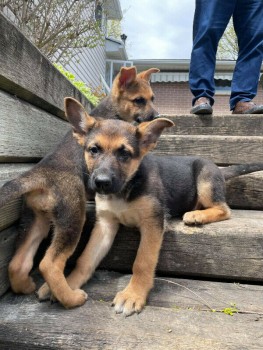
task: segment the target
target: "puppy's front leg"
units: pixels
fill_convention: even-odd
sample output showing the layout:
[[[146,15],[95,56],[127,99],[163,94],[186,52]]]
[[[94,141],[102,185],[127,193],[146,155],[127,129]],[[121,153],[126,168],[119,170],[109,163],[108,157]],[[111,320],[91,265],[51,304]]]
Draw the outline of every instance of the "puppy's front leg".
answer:
[[[135,261],[133,267],[133,275],[127,287],[122,291],[117,294],[113,302],[116,313],[122,313],[126,316],[132,315],[135,312],[141,312],[146,302],[147,297],[150,290],[153,286],[155,269],[158,261],[159,253],[161,247],[164,230],[155,219],[148,221],[141,227],[141,240]]]
[[[76,267],[70,274],[67,278],[68,285],[74,290],[79,288],[89,280],[98,265],[108,252],[111,247],[119,227],[119,223],[116,219],[112,218],[107,218],[99,217],[92,231],[90,239],[83,252],[77,261]]]

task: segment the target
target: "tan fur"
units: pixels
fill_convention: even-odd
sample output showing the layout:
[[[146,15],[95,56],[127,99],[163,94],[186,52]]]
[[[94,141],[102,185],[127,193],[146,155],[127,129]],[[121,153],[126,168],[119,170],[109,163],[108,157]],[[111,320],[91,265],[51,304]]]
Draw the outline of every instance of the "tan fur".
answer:
[[[231,213],[230,209],[226,203],[218,203],[213,201],[212,194],[213,194],[212,187],[213,184],[209,181],[205,179],[205,169],[201,174],[198,180],[197,187],[198,197],[197,202],[196,209],[203,209],[201,210],[195,210],[184,214],[183,219],[184,223],[190,225],[196,224],[200,225],[201,224],[205,224],[225,220],[230,218]]]
[[[130,151],[131,150],[133,149],[127,145],[127,139],[122,135],[113,135],[115,134],[109,135],[111,137],[105,137],[105,135],[100,135],[99,133],[92,141],[92,143],[88,144],[88,147],[91,147],[93,143],[98,145],[105,150],[110,150],[111,152],[114,148],[116,150],[119,148],[123,145],[126,145],[126,149],[127,147]]]
[[[8,268],[9,276],[10,281],[12,289],[17,293],[21,293],[28,294],[32,293],[35,289],[35,284],[32,279],[28,274],[33,266],[33,258],[37,250],[39,245],[43,239],[47,237],[49,231],[50,223],[45,216],[41,212],[37,212],[33,225],[27,233],[27,235],[22,244],[17,250],[15,255],[11,261]]]
[[[87,282],[101,260],[109,250],[117,232],[120,223],[127,226],[140,228],[141,236],[141,240],[137,255],[133,267],[133,275],[129,284],[123,291],[118,293],[113,302],[115,306],[116,312],[122,312],[126,315],[130,315],[134,312],[140,312],[145,304],[147,296],[153,285],[154,272],[156,267],[163,237],[163,230],[155,219],[154,210],[156,204],[154,198],[147,196],[141,197],[137,200],[130,203],[120,200],[113,195],[106,196],[96,195],[96,204],[97,220],[89,242],[78,261],[76,267],[67,278],[68,283],[72,289],[77,289]]]
[[[118,293],[114,301],[116,312],[122,312],[126,315],[141,311],[146,302],[147,295],[152,287],[155,268],[157,263],[164,230],[164,224],[155,213],[160,204],[154,196],[140,196],[136,199],[127,202],[125,198],[112,193],[108,195],[96,193],[96,222],[87,246],[78,260],[76,267],[68,277],[67,281],[69,288],[78,290],[90,277],[101,260],[109,250],[116,234],[120,223],[128,226],[140,228],[141,240],[133,270],[133,276],[127,288],[122,292]],[[108,170],[114,173],[114,179],[125,186],[138,168],[143,157],[155,144],[163,129],[175,125],[168,119],[160,118],[136,127],[123,122],[115,123],[111,120],[96,122],[88,133],[85,145],[85,159],[90,176],[91,186],[99,174],[105,178]],[[73,126],[80,134],[85,133],[86,126],[80,123],[81,118],[69,118]],[[132,151],[128,158],[124,160],[117,154],[125,150]],[[47,264],[46,268],[47,274],[49,270]],[[46,286],[44,286],[45,294],[47,291]]]
[[[40,265],[40,269],[47,282],[38,292],[39,299],[42,300],[52,295],[68,308],[80,305],[85,301],[87,295],[83,292],[73,292],[67,284],[64,275],[64,266],[67,259],[73,252],[78,241],[85,218],[85,198],[92,198],[90,193],[85,193],[85,186],[78,172],[75,158],[75,141],[65,137],[66,144],[60,144],[54,153],[43,159],[40,166],[36,166],[29,174],[18,180],[19,186],[10,184],[12,190],[18,190],[25,195],[24,213],[26,218],[22,223],[23,229],[17,250],[9,266],[9,274],[12,287],[15,292],[30,293],[34,291],[35,285],[29,274],[33,264],[33,259],[40,243],[47,235],[52,223],[55,229],[51,246]],[[109,96],[96,108],[91,112],[98,118],[118,118],[128,121],[135,121],[139,116],[144,120],[153,119],[158,113],[155,109],[152,101],[153,93],[149,83],[150,75],[158,70],[147,71],[144,78],[137,76],[136,67],[127,68],[123,67],[113,83],[114,86]],[[79,119],[78,129],[73,129],[73,136],[82,147],[86,144],[85,132],[97,123],[96,119],[88,115],[81,104],[73,98],[65,98],[65,105],[66,114]],[[139,105],[133,100],[137,97],[145,99],[145,105]],[[125,139],[122,140],[111,138],[109,143],[118,145],[120,142],[125,143]],[[105,140],[100,140],[105,145]]]
[[[219,203],[217,204],[213,203],[213,206],[209,208],[201,210],[195,210],[184,214],[183,219],[184,223],[192,225],[193,224],[205,224],[220,221],[222,221],[230,218],[231,213],[230,209],[226,203]]]
[[[120,112],[126,121],[132,121],[131,116],[132,116],[138,113],[143,109],[143,115],[149,115],[154,108],[153,99],[154,101],[154,95],[150,87],[149,82],[151,74],[159,72],[159,69],[153,68],[146,71],[140,73],[136,75],[136,70],[134,70],[134,66],[130,68],[126,68],[125,74],[129,74],[128,78],[126,77],[128,85],[129,86],[120,84],[120,79],[125,70],[121,69],[113,83],[112,90],[112,95],[114,103],[118,103]],[[142,97],[148,102],[143,106],[136,105],[134,102],[137,98],[141,98]],[[137,87],[140,86],[140,89]]]
[[[28,194],[25,196],[27,204],[29,207],[34,208],[35,211],[49,212],[53,209],[56,202],[54,195],[51,191],[44,189],[46,190],[39,190],[33,191]]]
[[[40,243],[46,236],[52,223],[54,227],[54,233],[51,245],[40,265],[40,269],[47,282],[38,292],[39,299],[42,300],[50,296],[59,301],[68,308],[80,305],[86,300],[86,295],[83,291],[73,292],[68,285],[64,276],[64,269],[66,261],[73,252],[79,239],[85,218],[85,197],[90,199],[90,193],[85,193],[85,187],[76,160],[80,154],[74,139],[65,136],[65,144],[60,144],[54,153],[45,158],[40,164],[22,179],[18,179],[17,184],[10,184],[10,188],[25,195],[25,204],[24,209],[25,219],[22,223],[25,231],[9,267],[10,280],[14,291],[18,292],[27,293],[34,291],[35,285],[29,274],[33,264],[33,259]],[[138,76],[135,66],[128,68],[122,68],[120,73],[114,81],[111,94],[92,112],[93,116],[112,119],[118,118],[128,121],[141,120],[152,120],[158,113],[153,106],[153,93],[149,84],[150,75],[158,70],[156,69],[150,70]],[[85,132],[99,122],[93,117],[89,116],[79,102],[71,98],[65,98],[65,105],[66,115],[78,120],[72,133],[80,146],[86,146]],[[108,139],[101,137],[97,141],[105,148],[117,147],[121,144],[127,144],[126,138],[112,135],[109,127],[108,132]],[[127,173],[132,173],[138,164],[135,159],[130,166],[125,165]],[[137,103],[136,98],[143,99],[143,104]],[[85,157],[87,161],[87,151]]]
[[[58,255],[56,250],[51,247],[48,249],[43,260],[41,262],[39,268],[43,276],[48,283],[49,287],[52,291],[53,296],[66,308],[70,308],[83,305],[87,298],[87,294],[82,290],[77,289],[73,291],[68,284],[65,277],[63,273],[65,266],[67,260],[74,250],[76,246],[72,246],[68,250],[63,252]]]

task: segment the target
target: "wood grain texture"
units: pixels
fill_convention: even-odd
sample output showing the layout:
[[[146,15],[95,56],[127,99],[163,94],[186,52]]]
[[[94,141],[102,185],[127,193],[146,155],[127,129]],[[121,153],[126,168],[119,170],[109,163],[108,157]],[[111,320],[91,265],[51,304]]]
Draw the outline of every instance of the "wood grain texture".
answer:
[[[35,164],[25,163],[5,163],[1,164],[0,162],[0,186],[2,186],[4,182],[11,180],[15,178],[26,171],[27,171],[33,167],[34,165]]]
[[[0,14],[0,71],[0,88],[27,101],[60,117],[65,118],[63,110],[63,98],[67,96],[76,97],[89,111],[91,106],[87,99],[53,66],[49,60],[44,57],[36,47],[2,14]]]
[[[168,276],[188,276],[209,277],[222,279],[263,281],[263,253],[262,249],[263,229],[263,211],[253,211],[233,210],[232,219],[199,227],[191,227],[184,225],[181,220],[172,220],[166,230],[157,269],[158,273]],[[139,232],[134,229],[130,229],[121,227],[110,252],[102,262],[100,267],[103,268],[118,271],[131,271],[132,266],[137,252],[140,237]],[[87,243],[95,219],[94,204],[89,203],[88,208],[88,218],[78,247],[69,261],[69,266],[73,266],[77,258],[84,247]],[[9,257],[12,256],[12,250],[6,253]],[[12,226],[11,230],[16,230]],[[4,284],[7,285],[6,279]]]
[[[250,284],[230,282],[220,282],[174,278],[155,275],[154,286],[150,294],[147,305],[157,307],[155,306],[178,309],[187,309],[207,311],[213,309],[218,311],[235,304],[239,311],[245,313],[258,313],[263,314],[263,286]],[[92,278],[84,287],[91,299],[96,300],[102,300],[108,302],[112,301],[117,292],[125,288],[129,281],[131,275],[105,270],[97,270]],[[34,277],[38,282],[39,277],[36,273],[36,278]]]
[[[166,230],[159,260],[157,271],[162,274],[168,276],[195,276],[219,278],[226,279],[263,281],[263,252],[262,248],[263,232],[263,211],[257,211],[233,210],[231,219],[224,221],[197,227],[185,226],[181,220],[172,220]],[[101,264],[102,268],[126,272],[131,270],[138,248],[140,237],[139,232],[134,229],[130,229],[125,227],[121,227],[110,252]],[[69,264],[74,264],[76,258],[85,245],[87,241],[94,222],[94,213],[90,205],[88,216],[88,220],[78,248],[75,255],[74,254]]]
[[[252,162],[263,162],[263,136],[252,136],[248,137],[242,136],[221,136],[215,135],[211,136],[205,135],[162,135],[154,152],[161,155],[190,155],[199,156],[210,159],[214,162],[220,165],[249,163]]]
[[[263,115],[163,115],[175,122],[175,127],[169,128],[164,132],[167,134],[190,135],[206,135],[249,136],[262,136],[263,124]]]
[[[227,181],[227,188],[226,192],[227,196],[227,203],[233,208],[238,209],[263,210],[263,172],[257,172],[255,173],[241,176]],[[7,227],[11,226],[19,217],[21,203],[20,199],[11,202],[0,210],[0,231]],[[33,164],[18,164],[0,164],[0,187],[5,182],[17,176],[27,170],[31,168]]]
[[[263,171],[259,171],[261,172],[257,172],[241,176],[231,179],[226,182],[226,195],[227,201],[232,208],[252,209],[257,210],[263,210]]]
[[[49,152],[60,142],[62,138],[70,128],[68,123],[44,111],[6,93],[0,91],[1,118],[0,119],[0,162],[30,162],[39,160]]]
[[[109,297],[122,288],[129,276],[105,274],[95,275],[94,280],[83,288],[91,295],[86,304],[79,308],[71,310],[65,310],[59,304],[39,303],[34,295],[26,296],[19,296],[9,293],[0,301],[1,310],[0,327],[0,346],[2,350],[13,349],[27,350],[32,349],[84,349],[147,350],[151,349],[176,350],[238,350],[242,349],[257,350],[262,348],[263,344],[262,318],[261,314],[262,308],[262,286],[255,286],[239,285],[240,289],[236,286],[225,284],[217,286],[208,282],[173,280],[183,286],[189,287],[201,297],[208,300],[215,309],[227,307],[229,301],[236,303],[237,307],[247,307],[251,303],[256,307],[258,301],[259,307],[255,314],[247,309],[248,313],[229,316],[221,312],[211,312],[206,310],[196,296],[180,287],[158,282],[150,295],[149,304],[141,314],[125,318],[121,315],[115,314],[108,301]],[[171,302],[171,307],[160,307],[168,295]],[[222,304],[217,300],[222,298]]]
[[[21,206],[21,198],[12,201],[0,210],[0,231],[1,231],[10,226],[19,219]],[[33,164],[0,164],[0,188],[5,182],[15,178],[26,171],[32,168]]]
[[[7,269],[10,260],[13,255],[15,247],[15,242],[17,234],[17,232],[16,227],[13,227],[0,232],[0,297],[7,290],[10,285],[9,283]]]

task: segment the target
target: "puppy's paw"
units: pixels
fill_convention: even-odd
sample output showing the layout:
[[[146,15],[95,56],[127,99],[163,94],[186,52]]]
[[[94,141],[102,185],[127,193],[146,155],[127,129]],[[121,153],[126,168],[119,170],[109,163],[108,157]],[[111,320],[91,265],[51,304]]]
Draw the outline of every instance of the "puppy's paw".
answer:
[[[40,301],[50,300],[54,301],[50,298],[52,298],[51,292],[49,287],[47,283],[45,282],[39,289],[36,293],[37,296]]]
[[[183,217],[183,222],[187,225],[201,225],[205,223],[205,215],[201,212],[203,211],[195,210],[197,211],[193,211],[185,213]]]
[[[83,305],[86,301],[88,297],[87,293],[83,290],[81,289],[77,289],[72,291],[69,296],[67,296],[66,300],[61,301],[64,307],[68,309],[76,307]]]
[[[36,289],[36,285],[33,280],[32,277],[28,276],[25,278],[16,278],[12,277],[12,279],[10,278],[11,285],[12,289],[15,293],[29,294],[33,293]]]
[[[115,308],[115,312],[118,313],[122,313],[126,316],[129,316],[135,313],[140,313],[142,310],[146,302],[146,298],[137,293],[131,289],[127,288],[122,291],[117,293],[114,299],[112,304]]]

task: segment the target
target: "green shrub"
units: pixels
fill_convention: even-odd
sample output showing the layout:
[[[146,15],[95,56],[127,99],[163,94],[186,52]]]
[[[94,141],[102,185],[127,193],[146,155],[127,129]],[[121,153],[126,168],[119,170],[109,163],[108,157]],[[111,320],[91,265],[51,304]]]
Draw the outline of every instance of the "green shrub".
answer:
[[[55,63],[54,62],[54,66],[71,82],[87,99],[95,106],[98,105],[99,101],[99,98],[93,94],[91,88],[87,86],[85,82],[76,80],[75,75],[72,73],[64,69],[62,65]]]

